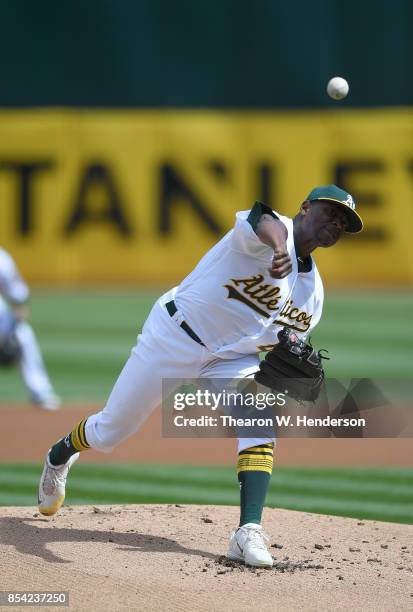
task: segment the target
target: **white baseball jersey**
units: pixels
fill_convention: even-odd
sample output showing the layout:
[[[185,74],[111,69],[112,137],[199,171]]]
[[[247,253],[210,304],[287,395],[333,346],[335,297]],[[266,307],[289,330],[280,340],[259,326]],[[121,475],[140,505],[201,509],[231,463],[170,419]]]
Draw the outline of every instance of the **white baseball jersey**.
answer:
[[[187,322],[214,355],[225,359],[269,349],[278,342],[277,334],[284,325],[294,330],[303,338],[313,329],[320,319],[323,305],[323,286],[314,259],[309,272],[299,272],[294,242],[292,219],[277,214],[278,219],[286,226],[288,232],[287,247],[294,269],[285,279],[274,280],[269,274],[274,250],[260,240],[247,219],[250,211],[237,212],[235,227],[203,257],[195,268],[184,280],[179,287],[164,296],[166,302],[172,297]]]
[[[12,258],[4,249],[0,248],[0,294],[9,301],[15,304],[20,304],[25,302],[29,296],[29,288],[23,280]]]

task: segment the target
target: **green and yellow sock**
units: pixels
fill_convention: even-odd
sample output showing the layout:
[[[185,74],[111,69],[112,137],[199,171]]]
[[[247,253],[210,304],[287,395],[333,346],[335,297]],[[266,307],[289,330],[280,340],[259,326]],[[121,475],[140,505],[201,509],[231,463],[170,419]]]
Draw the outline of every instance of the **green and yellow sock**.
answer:
[[[273,457],[274,443],[269,443],[245,449],[238,454],[238,480],[240,484],[240,526],[249,523],[261,524],[262,513],[273,468]]]
[[[87,419],[82,419],[65,438],[62,439],[53,446],[49,454],[49,459],[52,465],[61,465],[67,462],[69,458],[77,452],[89,449],[90,447],[87,441],[85,433],[85,426]]]

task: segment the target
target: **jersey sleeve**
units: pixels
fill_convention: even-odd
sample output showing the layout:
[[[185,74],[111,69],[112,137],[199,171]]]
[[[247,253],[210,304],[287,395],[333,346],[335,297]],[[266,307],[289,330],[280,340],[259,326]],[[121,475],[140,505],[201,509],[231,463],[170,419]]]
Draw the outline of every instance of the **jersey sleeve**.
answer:
[[[12,257],[7,252],[0,248],[0,293],[10,302],[14,304],[23,304],[29,297],[29,289],[27,285],[23,280]]]
[[[269,214],[275,218],[278,218],[271,208],[260,202],[256,202],[251,210],[237,212],[235,225],[232,231],[230,241],[230,245],[232,249],[238,252],[253,256],[268,256],[272,255],[273,249],[269,246],[263,243],[256,234],[256,229],[260,219],[263,214]]]

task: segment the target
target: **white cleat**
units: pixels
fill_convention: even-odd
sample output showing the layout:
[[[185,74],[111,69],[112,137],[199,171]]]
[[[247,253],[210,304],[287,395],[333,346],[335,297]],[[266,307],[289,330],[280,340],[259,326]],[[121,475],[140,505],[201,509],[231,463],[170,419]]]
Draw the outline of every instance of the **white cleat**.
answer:
[[[34,400],[34,405],[44,410],[51,411],[55,411],[60,409],[62,403],[60,397],[52,393],[46,396]]]
[[[44,515],[51,516],[57,512],[63,504],[65,497],[65,491],[66,481],[69,470],[78,458],[80,453],[73,454],[66,463],[58,466],[54,466],[50,463],[49,456],[50,450],[48,451],[39,485],[38,498],[38,508],[40,513]]]
[[[230,538],[229,547],[227,554],[228,559],[239,561],[251,566],[258,567],[273,567],[273,559],[267,548],[266,541],[270,540],[264,532],[261,525],[252,523],[248,523],[233,531]]]

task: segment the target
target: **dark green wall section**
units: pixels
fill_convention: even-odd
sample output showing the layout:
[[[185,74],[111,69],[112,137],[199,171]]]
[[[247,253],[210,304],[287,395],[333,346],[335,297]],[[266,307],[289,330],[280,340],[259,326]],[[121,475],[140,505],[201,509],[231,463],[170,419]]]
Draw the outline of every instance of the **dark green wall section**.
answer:
[[[413,2],[409,0],[181,0],[45,0],[0,0],[0,53],[1,57],[0,106],[41,106],[48,105],[120,107],[124,106],[262,108],[317,107],[334,105],[325,94],[326,81],[333,75],[343,75],[351,82],[351,96],[341,104],[358,106],[413,105]]]

